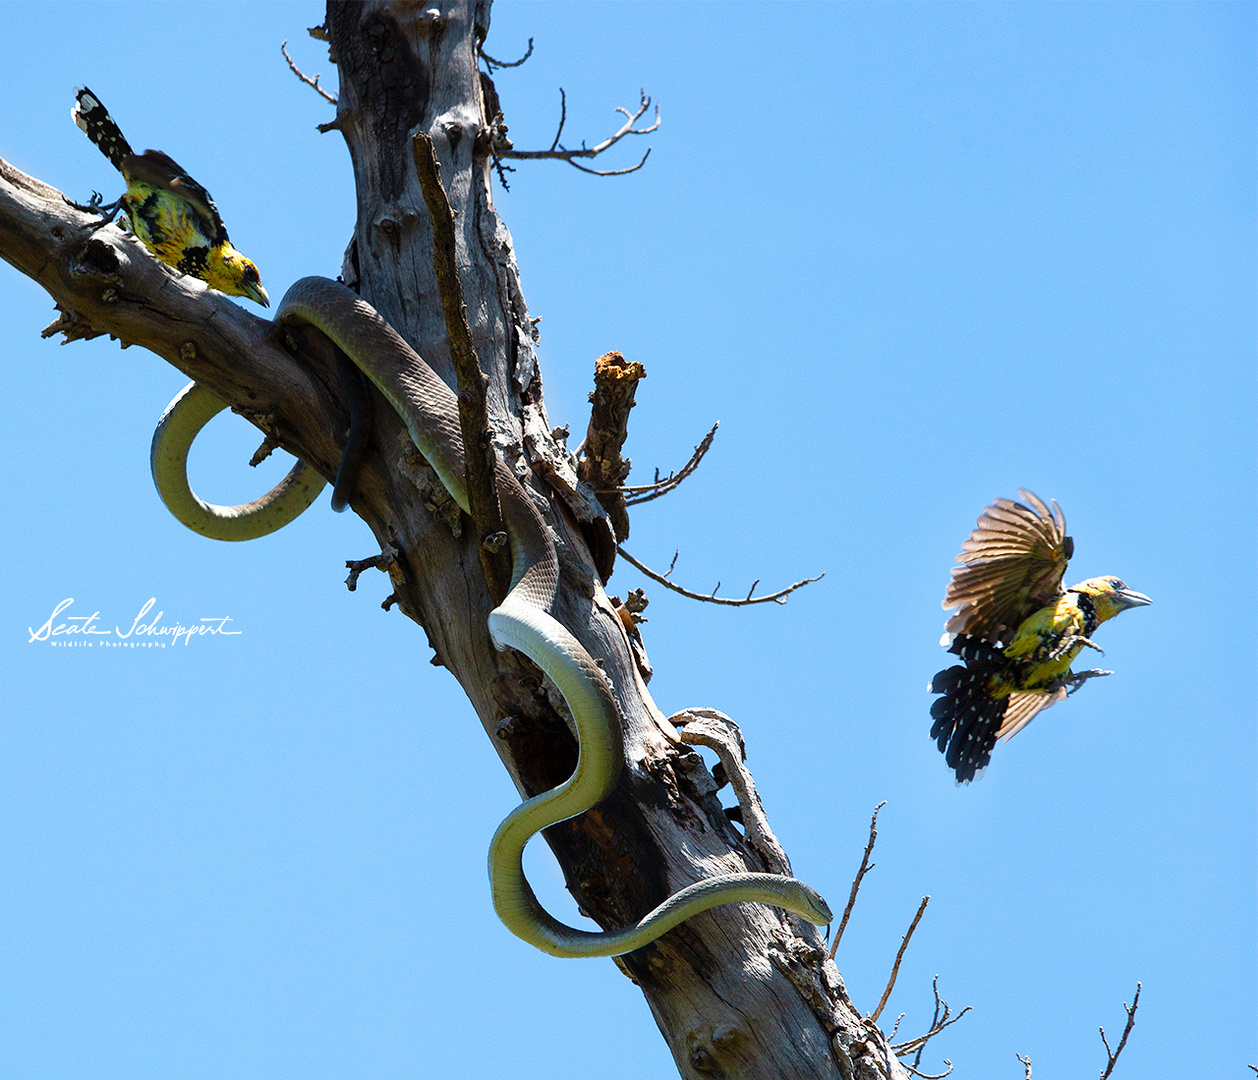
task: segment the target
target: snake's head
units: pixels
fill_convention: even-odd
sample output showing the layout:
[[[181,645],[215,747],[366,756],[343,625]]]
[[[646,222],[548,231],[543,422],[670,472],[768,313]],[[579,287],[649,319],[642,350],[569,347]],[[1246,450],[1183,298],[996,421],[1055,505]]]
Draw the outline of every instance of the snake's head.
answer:
[[[816,925],[821,926],[829,927],[833,920],[833,914],[829,906],[822,896],[810,886],[803,882],[799,882],[801,892],[809,910],[802,910],[797,913]]]

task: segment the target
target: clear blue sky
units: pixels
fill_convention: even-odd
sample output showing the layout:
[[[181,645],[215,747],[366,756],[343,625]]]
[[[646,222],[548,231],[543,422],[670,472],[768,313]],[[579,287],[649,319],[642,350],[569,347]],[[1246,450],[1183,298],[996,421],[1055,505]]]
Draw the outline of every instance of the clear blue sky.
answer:
[[[838,958],[854,1001],[872,1010],[919,898],[932,897],[884,1017],[912,1035],[929,1023],[932,975],[952,1004],[975,1010],[934,1044],[922,1067],[953,1059],[960,1077],[1021,1080],[1015,1052],[1032,1057],[1037,1080],[1100,1074],[1099,1023],[1116,1034],[1138,979],[1145,988],[1119,1076],[1240,1075],[1255,1061],[1255,8],[1253,4],[502,5],[486,49],[512,60],[535,38],[533,59],[495,78],[518,147],[548,147],[565,87],[570,141],[601,140],[644,86],[663,109],[648,166],[626,179],[595,179],[553,162],[522,164],[498,202],[514,235],[529,307],[539,317],[550,419],[584,430],[593,358],[612,347],[647,365],[628,444],[639,480],[680,464],[713,420],[722,430],[700,472],[673,495],[636,512],[629,550],[699,589],[770,587],[825,569],[827,577],[782,606],[732,612],[685,602],[651,585],[646,637],[661,708],[713,705],[740,721],[770,818],[802,876],[842,907],[876,802],[885,800],[878,851]],[[0,645],[7,700],[0,726],[0,1074],[32,1080],[308,1080],[434,1076],[658,1080],[672,1065],[638,992],[608,961],[558,962],[516,941],[492,916],[484,850],[516,796],[458,688],[411,623],[378,607],[389,588],[379,575],[345,591],[343,561],[374,553],[367,527],[320,504],[289,529],[253,544],[213,544],[176,525],[153,494],[146,461],[152,425],[185,378],[143,350],[38,339],[55,312],[42,290],[0,266],[4,446]],[[68,118],[75,85],[90,84],[137,147],[162,147],[206,185],[276,298],[300,275],[337,273],[354,212],[349,159],[338,136],[313,130],[332,110],[286,70],[279,42],[334,89],[335,71],[304,29],[323,19],[317,4],[81,5],[0,5],[5,115],[0,155],[79,198],[117,192],[118,178]],[[942,665],[940,600],[952,558],[985,503],[1022,485],[1062,503],[1077,544],[1072,579],[1114,572],[1156,601],[1098,632],[1114,677],[1093,683],[998,750],[985,778],[958,790],[929,738],[927,680]],[[229,616],[240,636],[199,639],[181,650],[52,649],[27,637],[65,597],[109,625],[128,622],[150,596],[169,621]],[[258,438],[226,420],[194,462],[194,481],[217,502],[252,497],[267,481],[243,466]],[[576,916],[544,851],[530,870],[553,910]],[[644,584],[621,565],[609,592]]]

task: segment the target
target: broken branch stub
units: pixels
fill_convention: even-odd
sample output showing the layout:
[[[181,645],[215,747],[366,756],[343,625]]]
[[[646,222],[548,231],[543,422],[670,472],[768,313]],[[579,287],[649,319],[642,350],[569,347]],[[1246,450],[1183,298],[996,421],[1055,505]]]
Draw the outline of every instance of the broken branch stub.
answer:
[[[618,543],[628,538],[630,525],[624,493],[619,490],[631,468],[632,460],[622,457],[621,450],[626,440],[629,413],[634,406],[637,383],[647,374],[640,362],[626,360],[619,351],[611,351],[598,358],[595,367],[595,389],[590,396],[592,405],[591,416],[578,471],[578,477],[594,489],[600,503],[608,513]]]

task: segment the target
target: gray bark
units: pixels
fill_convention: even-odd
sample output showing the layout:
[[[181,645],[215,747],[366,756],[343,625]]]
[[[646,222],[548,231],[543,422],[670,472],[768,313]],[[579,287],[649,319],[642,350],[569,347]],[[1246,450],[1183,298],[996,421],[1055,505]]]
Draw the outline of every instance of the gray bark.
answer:
[[[626,761],[619,787],[601,806],[545,832],[578,906],[606,929],[632,922],[690,882],[728,871],[789,869],[745,777],[739,778],[753,844],[724,816],[711,775],[648,696],[640,641],[602,589],[614,547],[605,511],[578,478],[570,455],[549,433],[532,333],[509,233],[492,204],[489,123],[476,50],[488,29],[489,2],[470,4],[332,3],[326,26],[341,85],[336,122],[350,149],[357,185],[358,217],[343,274],[453,386],[454,379],[432,260],[432,229],[409,146],[415,130],[431,135],[457,222],[457,255],[473,338],[486,376],[493,443],[539,501],[559,541],[562,595],[555,612],[606,671],[623,718]],[[63,311],[59,328],[74,337],[102,331],[145,346],[224,397],[289,450],[332,478],[346,422],[332,357],[294,361],[268,322],[158,265],[136,242],[63,204],[58,193],[0,163],[0,255],[46,287]],[[701,915],[617,963],[641,989],[683,1077],[734,1077],[750,1079],[904,1077],[882,1034],[855,1011],[814,927],[769,906],[734,904]],[[485,624],[492,606],[470,523],[443,499],[439,483],[410,447],[398,417],[377,398],[370,444],[351,505],[395,558],[390,572],[399,608],[424,628],[435,656],[460,682],[523,797],[562,783],[574,764],[577,749],[562,700],[525,658],[493,650]]]

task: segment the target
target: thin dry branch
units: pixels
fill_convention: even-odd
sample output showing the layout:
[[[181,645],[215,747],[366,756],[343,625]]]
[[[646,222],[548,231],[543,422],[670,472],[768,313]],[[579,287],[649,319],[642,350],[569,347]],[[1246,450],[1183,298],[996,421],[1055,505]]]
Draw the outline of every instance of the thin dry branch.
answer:
[[[849,897],[833,942],[829,951],[829,958],[833,960],[856,900],[859,888],[865,874],[874,867],[869,861],[877,836],[876,822],[879,811],[887,804],[885,799],[875,807],[871,817],[869,839],[864,851],[860,867],[853,881]]]
[[[291,70],[299,79],[311,87],[327,101],[332,104],[337,104],[337,97],[318,86],[321,75],[317,74],[312,78],[304,74],[297,66],[286,50],[287,38],[281,43],[281,51]]]
[[[358,580],[362,572],[371,568],[375,568],[387,573],[397,567],[398,550],[390,544],[386,544],[383,551],[378,555],[362,560],[346,560],[346,567],[351,571],[345,583],[349,592],[356,591]]]
[[[618,489],[625,497],[626,506],[633,506],[653,500],[671,491],[696,470],[698,465],[711,446],[719,426],[718,421],[695,449],[691,457],[679,471],[661,480],[657,468],[654,482],[646,485],[625,486]]]
[[[1127,1014],[1126,1024],[1116,1049],[1111,1051],[1103,1026],[1100,1030],[1100,1036],[1106,1049],[1108,1058],[1107,1065],[1101,1075],[1099,1080],[1106,1080],[1111,1076],[1114,1067],[1125,1046],[1129,1035],[1134,1026],[1134,1020],[1141,990],[1141,983],[1139,982],[1130,1008],[1124,1001],[1123,1006]]]
[[[752,594],[759,581],[753,582],[747,598],[741,599],[717,597],[716,592],[721,587],[719,581],[711,594],[700,594],[684,588],[668,580],[667,575],[655,572],[637,560],[619,545],[617,551],[619,555],[651,579],[671,590],[694,600],[728,606],[744,606],[768,602],[785,603],[785,597],[797,589],[819,580],[825,576],[825,571],[814,577],[804,579],[772,594],[753,598]],[[677,557],[675,553],[673,565]]]
[[[465,454],[466,481],[472,520],[480,542],[478,549],[491,594],[499,604],[508,592],[511,578],[510,556],[505,546],[492,540],[505,532],[494,479],[495,455],[489,425],[485,378],[474,346],[457,265],[455,218],[440,178],[440,170],[431,137],[421,131],[413,136],[412,147],[417,173],[433,226],[433,261],[458,388],[458,407]]]
[[[1030,1057],[1023,1058],[1020,1054],[1015,1053],[1015,1057],[1025,1066],[1025,1076],[1024,1080],[1032,1080],[1032,1065]]]
[[[648,134],[657,130],[660,124],[659,106],[655,106],[655,121],[648,128],[638,129],[633,126],[651,106],[651,98],[641,89],[639,110],[631,114],[628,109],[617,107],[616,111],[624,115],[627,119],[619,130],[594,147],[588,148],[583,143],[581,149],[569,149],[562,146],[560,140],[566,119],[566,95],[561,87],[561,117],[556,135],[549,149],[542,151],[519,151],[504,141],[495,147],[496,158],[526,160],[549,159],[561,160],[584,172],[601,176],[625,175],[636,171],[643,166],[651,151],[650,146],[638,164],[628,168],[615,170],[597,170],[578,164],[576,159],[593,159],[627,136]]]
[[[895,959],[888,983],[877,1007],[871,1015],[869,1019],[875,1023],[890,996],[896,981],[901,961],[913,934],[929,902],[929,896],[923,897],[916,914],[902,942]]]
[[[972,1007],[967,1005],[955,1017],[951,1016],[950,1006],[948,1002],[940,997],[937,984],[939,976],[936,974],[931,982],[935,1000],[934,1011],[929,1029],[922,1035],[891,1047],[896,1056],[904,1056],[915,1052],[914,1067],[920,1065],[922,1053],[927,1043],[947,1027],[961,1019]]]
[[[914,1067],[905,1063],[901,1062],[901,1067],[915,1076],[922,1078],[922,1080],[941,1080],[950,1075],[953,1070],[953,1064],[949,1059],[944,1059],[944,1063],[948,1066],[945,1072],[938,1074],[929,1074],[919,1071]]]
[[[490,57],[482,48],[478,47],[478,54],[485,62],[491,73],[496,68],[512,68],[520,66],[529,59],[534,50],[534,40],[530,36],[526,53],[519,60],[512,62],[503,62]]]

